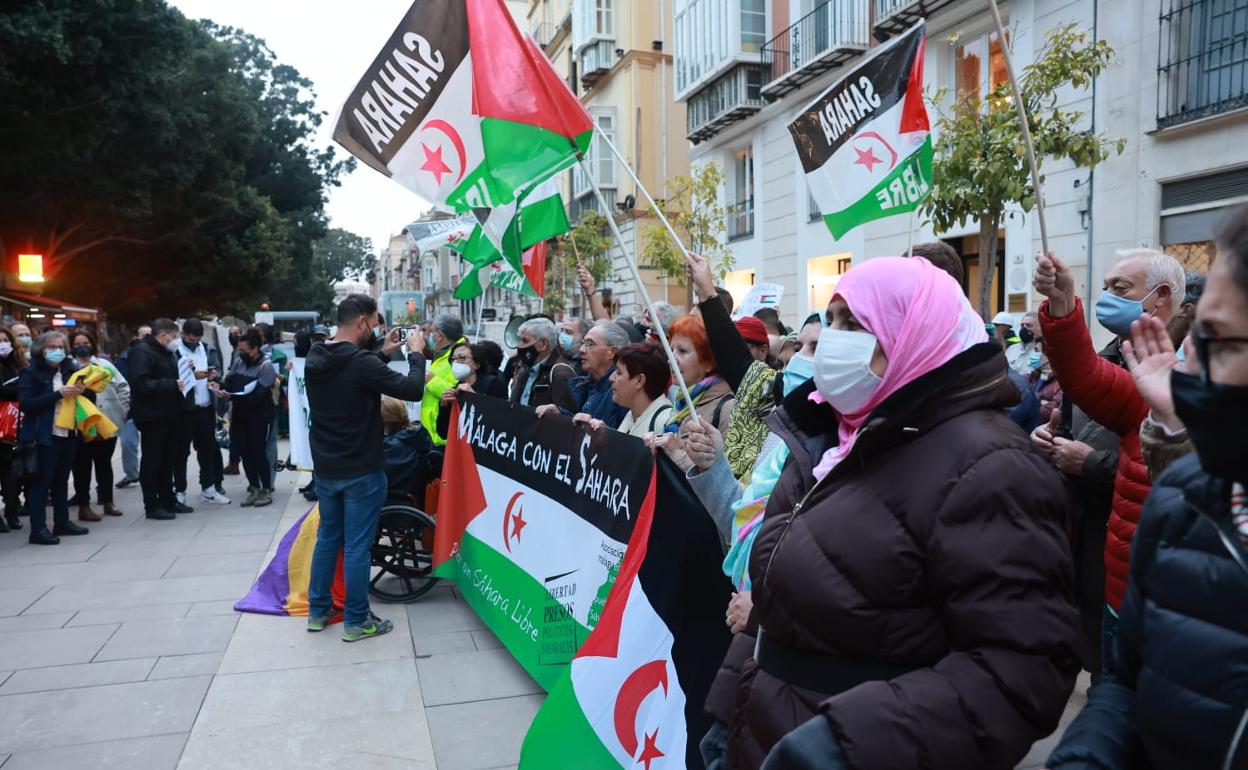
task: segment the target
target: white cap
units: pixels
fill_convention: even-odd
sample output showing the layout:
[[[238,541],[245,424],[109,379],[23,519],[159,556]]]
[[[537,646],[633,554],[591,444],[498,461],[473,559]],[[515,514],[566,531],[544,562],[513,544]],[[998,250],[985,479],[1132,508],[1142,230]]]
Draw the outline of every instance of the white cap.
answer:
[[[1014,314],[1002,311],[998,313],[993,317],[992,322],[995,325],[1002,325],[1013,326],[1015,322]]]

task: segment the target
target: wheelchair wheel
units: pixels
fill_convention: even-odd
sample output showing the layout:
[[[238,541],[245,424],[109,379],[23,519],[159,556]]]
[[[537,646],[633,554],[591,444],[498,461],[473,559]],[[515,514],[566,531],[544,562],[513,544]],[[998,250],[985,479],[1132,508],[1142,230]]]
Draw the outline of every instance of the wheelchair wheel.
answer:
[[[369,594],[383,601],[398,603],[410,603],[418,600],[436,585],[438,578],[433,577],[432,536],[436,521],[428,514],[409,504],[396,503],[386,505],[381,511],[375,540],[371,550],[372,566],[380,568],[370,581]]]

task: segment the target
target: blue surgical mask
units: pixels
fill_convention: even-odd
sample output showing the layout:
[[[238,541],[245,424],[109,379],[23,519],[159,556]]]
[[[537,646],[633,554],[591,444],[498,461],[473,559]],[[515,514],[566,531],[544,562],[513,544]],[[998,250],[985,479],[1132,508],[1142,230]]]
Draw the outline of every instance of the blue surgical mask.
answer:
[[[62,349],[48,349],[44,351],[44,359],[50,364],[57,365],[64,361],[66,357],[66,352]]]
[[[1119,337],[1129,337],[1131,330],[1131,324],[1144,314],[1143,302],[1155,291],[1156,287],[1138,301],[1122,297],[1107,291],[1103,291],[1098,298],[1095,307],[1096,318],[1101,325]]]
[[[572,335],[566,332],[561,331],[558,335],[558,340],[561,347],[565,352],[570,353],[572,352],[574,339]]]
[[[1033,370],[1036,370],[1041,368],[1043,364],[1041,353],[1037,351],[1030,354],[1028,360],[1029,367]]]
[[[787,396],[814,376],[814,362],[813,358],[802,353],[794,353],[783,372],[783,395]]]

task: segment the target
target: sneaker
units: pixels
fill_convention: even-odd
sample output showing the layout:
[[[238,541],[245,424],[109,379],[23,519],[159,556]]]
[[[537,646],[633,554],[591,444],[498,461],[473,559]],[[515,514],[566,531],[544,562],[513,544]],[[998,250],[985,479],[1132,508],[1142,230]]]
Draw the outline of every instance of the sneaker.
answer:
[[[219,505],[229,505],[232,501],[223,494],[218,492],[211,487],[203,490],[201,498],[204,503]]]
[[[239,463],[235,461],[236,462],[230,462],[223,470],[223,475],[240,475]]]
[[[178,504],[185,505],[186,501],[186,495],[184,491],[179,491],[175,493],[175,498]]]
[[[124,489],[130,486],[139,482],[138,478],[127,477],[116,483],[115,487],[118,489]]]
[[[324,630],[326,626],[331,622],[332,617],[332,613],[322,616],[309,613],[306,627],[308,632],[319,632]]]
[[[215,491],[219,494],[225,496],[225,491],[224,487],[222,483],[215,484]]]
[[[194,509],[182,503],[176,503],[166,507],[169,512],[176,514],[186,514],[193,513]]]
[[[372,637],[383,635],[393,630],[393,625],[391,621],[382,619],[370,612],[366,624],[359,626],[345,626],[342,638],[343,642],[353,642]]]

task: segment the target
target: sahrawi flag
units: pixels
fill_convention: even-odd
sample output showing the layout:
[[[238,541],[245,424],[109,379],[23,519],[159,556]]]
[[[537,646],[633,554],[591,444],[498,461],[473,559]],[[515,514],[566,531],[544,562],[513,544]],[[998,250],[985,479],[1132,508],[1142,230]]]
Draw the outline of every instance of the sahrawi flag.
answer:
[[[585,151],[592,136],[593,121],[532,40],[519,32],[502,0],[416,0],[345,103],[335,128],[334,138],[366,164],[392,178],[439,207],[462,211],[499,206],[514,200],[521,191],[571,165]]]
[[[685,484],[682,473],[663,457],[657,462],[640,440],[614,431],[588,432],[560,416],[537,419],[531,410],[514,408],[503,401],[464,393],[455,407],[444,465],[435,542],[435,574],[455,580],[469,605],[549,695],[526,736],[519,763],[523,770],[675,769],[702,766],[696,745],[708,727],[701,706],[731,638],[722,620],[732,589],[720,568],[722,556],[714,524]]]
[[[933,156],[928,117],[922,96],[925,25],[921,21],[904,34],[883,45],[801,111],[799,116],[789,127],[811,191],[833,236],[838,239],[854,228],[870,221],[914,210],[930,192]]]

